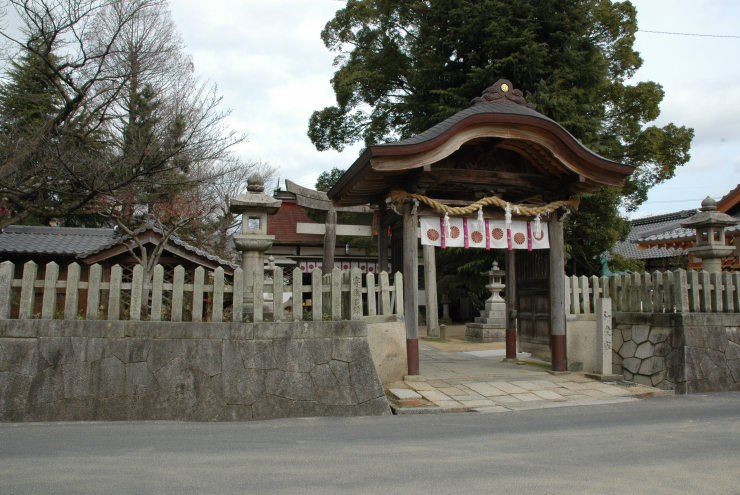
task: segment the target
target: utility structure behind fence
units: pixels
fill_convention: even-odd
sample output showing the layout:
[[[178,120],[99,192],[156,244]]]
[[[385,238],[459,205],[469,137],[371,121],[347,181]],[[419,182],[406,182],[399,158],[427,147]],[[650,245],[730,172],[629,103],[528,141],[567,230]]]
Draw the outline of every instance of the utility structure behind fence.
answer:
[[[97,264],[90,266],[88,281],[80,281],[81,266],[74,262],[67,267],[66,280],[59,280],[59,266],[54,262],[46,264],[44,280],[37,279],[38,266],[34,261],[25,262],[21,279],[15,279],[15,265],[8,261],[0,263],[0,319],[39,319],[129,320],[215,322],[230,321],[265,321],[265,300],[272,296],[271,321],[304,320],[304,294],[310,294],[311,300],[309,319],[314,321],[331,320],[357,320],[365,316],[403,314],[403,276],[396,272],[391,285],[388,273],[381,272],[376,283],[375,274],[367,273],[364,286],[361,271],[356,268],[345,272],[337,268],[323,277],[319,269],[312,272],[311,285],[303,285],[301,268],[293,269],[292,285],[284,285],[283,268],[274,267],[271,280],[264,280],[262,271],[255,270],[254,287],[244,287],[244,275],[241,268],[235,269],[232,283],[226,281],[223,267],[208,274],[201,266],[195,270],[192,284],[185,284],[185,269],[179,265],[174,268],[173,283],[166,283],[162,264],[155,266],[151,282],[145,282],[144,269],[140,264],[134,267],[131,283],[122,282],[122,268],[115,264],[103,278],[103,268]],[[253,293],[253,313],[246,315],[242,303],[245,293]],[[291,293],[290,316],[284,311],[284,293]],[[122,311],[122,298],[124,294],[131,297],[128,311]],[[86,295],[84,312],[79,306]],[[40,297],[40,312],[35,301]],[[60,308],[59,294],[64,300]]]
[[[565,278],[566,314],[588,314],[594,312],[595,299],[611,297],[614,312],[669,313],[740,313],[740,273],[698,271],[678,269],[673,271],[613,275],[609,277],[575,277]]]

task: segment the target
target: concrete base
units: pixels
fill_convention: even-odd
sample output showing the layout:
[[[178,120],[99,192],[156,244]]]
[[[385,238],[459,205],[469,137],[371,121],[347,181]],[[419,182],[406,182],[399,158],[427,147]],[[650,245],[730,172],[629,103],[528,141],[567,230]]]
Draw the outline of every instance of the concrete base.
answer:
[[[498,325],[493,325],[477,323],[466,323],[466,331],[465,340],[475,342],[484,343],[501,342],[505,342],[505,328]]]
[[[585,373],[585,377],[598,380],[602,382],[607,382],[620,381],[624,380],[624,375],[614,374],[607,374]]]
[[[406,382],[425,382],[426,378],[422,375],[407,375],[403,377],[403,381]]]
[[[517,364],[522,363],[524,362],[517,358],[504,358],[502,361],[506,363],[512,363]]]
[[[547,373],[556,376],[563,375],[567,375],[571,373],[572,372],[566,371],[561,371],[547,370]]]

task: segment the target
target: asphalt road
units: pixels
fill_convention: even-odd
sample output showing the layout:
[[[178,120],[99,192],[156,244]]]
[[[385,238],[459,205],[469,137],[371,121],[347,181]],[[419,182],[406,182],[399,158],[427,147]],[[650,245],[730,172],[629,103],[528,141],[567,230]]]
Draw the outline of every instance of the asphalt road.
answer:
[[[740,393],[721,393],[654,399],[631,403],[487,414],[469,413],[399,417],[338,419],[330,418],[216,424],[157,422],[121,423],[49,423],[0,425],[0,494],[137,493],[219,494],[224,493],[585,493],[740,493]]]

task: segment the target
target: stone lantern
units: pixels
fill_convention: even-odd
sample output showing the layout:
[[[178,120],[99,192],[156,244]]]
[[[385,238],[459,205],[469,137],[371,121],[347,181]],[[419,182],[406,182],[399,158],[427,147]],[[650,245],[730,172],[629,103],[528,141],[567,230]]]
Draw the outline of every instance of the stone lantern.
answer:
[[[738,225],[738,220],[726,214],[717,211],[716,202],[708,196],[701,204],[700,212],[680,224],[685,228],[692,228],[696,230],[696,242],[695,247],[688,249],[694,258],[700,258],[702,262],[702,268],[708,272],[722,272],[722,259],[727,257],[733,253],[735,248],[725,244],[724,227]]]
[[[244,273],[245,313],[253,313],[253,293],[254,279],[256,270],[260,271],[260,276],[264,277],[264,252],[272,246],[275,237],[267,234],[267,216],[276,214],[283,203],[269,196],[264,193],[264,179],[259,174],[255,173],[248,178],[248,189],[246,193],[230,200],[229,212],[242,215],[242,233],[233,236],[236,249],[242,253],[242,266]]]
[[[506,318],[506,301],[500,296],[500,292],[504,289],[505,285],[502,281],[505,275],[504,271],[499,269],[498,264],[495,260],[490,270],[480,274],[489,278],[489,284],[485,286],[491,291],[491,295],[485,304],[485,308],[481,313],[481,317],[476,317],[474,323],[466,323],[466,340],[478,342],[499,342],[505,340]]]

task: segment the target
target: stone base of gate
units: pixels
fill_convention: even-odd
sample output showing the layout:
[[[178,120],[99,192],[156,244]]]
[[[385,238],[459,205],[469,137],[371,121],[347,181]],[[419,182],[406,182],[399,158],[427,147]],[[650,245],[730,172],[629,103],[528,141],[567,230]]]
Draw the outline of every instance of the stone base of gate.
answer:
[[[506,338],[505,337],[506,330],[499,325],[486,324],[482,323],[466,323],[466,329],[465,340],[468,341],[482,343],[505,342]]]

